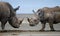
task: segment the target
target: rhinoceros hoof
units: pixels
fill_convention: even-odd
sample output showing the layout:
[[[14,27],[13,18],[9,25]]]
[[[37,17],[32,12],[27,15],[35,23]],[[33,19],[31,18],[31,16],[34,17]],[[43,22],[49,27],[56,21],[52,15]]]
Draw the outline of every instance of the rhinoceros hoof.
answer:
[[[55,30],[49,30],[52,31],[57,31]]]
[[[46,31],[44,30],[38,30],[41,31]]]

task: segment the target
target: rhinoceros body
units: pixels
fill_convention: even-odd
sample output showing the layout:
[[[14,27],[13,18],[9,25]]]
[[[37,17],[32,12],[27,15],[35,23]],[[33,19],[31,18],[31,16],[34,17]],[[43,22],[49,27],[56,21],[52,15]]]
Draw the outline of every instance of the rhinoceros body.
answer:
[[[0,16],[1,26],[3,30],[5,26],[5,25],[7,22],[8,21],[10,25],[11,25],[15,28],[18,28],[22,21],[19,22],[17,17],[16,16],[16,10],[18,10],[20,8],[18,7],[14,9],[8,2],[0,2]]]
[[[57,6],[53,8],[48,8],[48,7],[40,9],[37,10],[37,12],[33,11],[36,19],[33,18],[29,19],[28,17],[28,19],[30,26],[34,26],[38,24],[39,20],[41,22],[42,26],[41,30],[44,30],[45,28],[46,23],[49,23],[49,25],[52,31],[54,31],[53,24],[55,24],[60,23],[60,7]]]

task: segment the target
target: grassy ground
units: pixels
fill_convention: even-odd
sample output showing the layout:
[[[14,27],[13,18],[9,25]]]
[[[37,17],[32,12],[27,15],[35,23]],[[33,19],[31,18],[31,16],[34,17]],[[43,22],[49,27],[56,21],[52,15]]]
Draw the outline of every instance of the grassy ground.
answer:
[[[30,32],[27,31],[25,32],[0,32],[0,36],[60,36],[60,32],[52,32],[50,31],[46,32],[46,31],[44,32],[40,32],[36,31],[37,32],[28,31]]]

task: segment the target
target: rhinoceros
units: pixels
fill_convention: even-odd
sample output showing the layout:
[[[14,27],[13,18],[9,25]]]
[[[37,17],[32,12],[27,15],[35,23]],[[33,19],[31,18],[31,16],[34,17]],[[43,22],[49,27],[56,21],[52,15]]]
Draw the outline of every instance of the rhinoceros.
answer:
[[[19,28],[21,23],[22,23],[23,19],[21,20],[19,20],[16,16],[16,12],[19,8],[21,6],[18,6],[18,7],[14,9],[8,2],[0,2],[0,19],[2,30],[4,30],[5,26],[5,25],[7,22],[8,21],[11,26],[15,28]]]
[[[27,18],[28,21],[30,26],[34,26],[38,24],[40,21],[42,25],[42,27],[40,31],[44,31],[46,23],[49,23],[49,25],[51,29],[51,31],[55,31],[54,26],[53,28],[53,24],[55,24],[60,23],[60,7],[56,6],[58,7],[51,8],[39,9],[38,9],[36,13],[33,9],[34,15],[35,16],[31,18]]]

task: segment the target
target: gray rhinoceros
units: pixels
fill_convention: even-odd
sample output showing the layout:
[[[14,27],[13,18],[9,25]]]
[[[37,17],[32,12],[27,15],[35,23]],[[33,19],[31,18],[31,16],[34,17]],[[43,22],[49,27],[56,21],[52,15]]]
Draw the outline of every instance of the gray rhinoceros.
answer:
[[[29,18],[27,19],[29,23],[30,26],[34,26],[38,24],[40,21],[42,25],[41,31],[43,31],[45,28],[46,23],[49,23],[49,25],[51,29],[51,31],[54,31],[53,24],[55,24],[60,23],[60,7],[58,6],[57,6],[53,8],[47,8],[47,7],[43,9],[38,9],[36,13],[33,9],[33,11],[35,16],[33,18]]]
[[[18,7],[14,9],[8,2],[0,2],[0,20],[2,29],[4,29],[5,25],[7,22],[8,21],[11,26],[15,28],[19,28],[21,23],[22,23],[23,19],[22,20],[18,20],[18,18],[16,16],[16,12],[19,8],[19,5]]]

